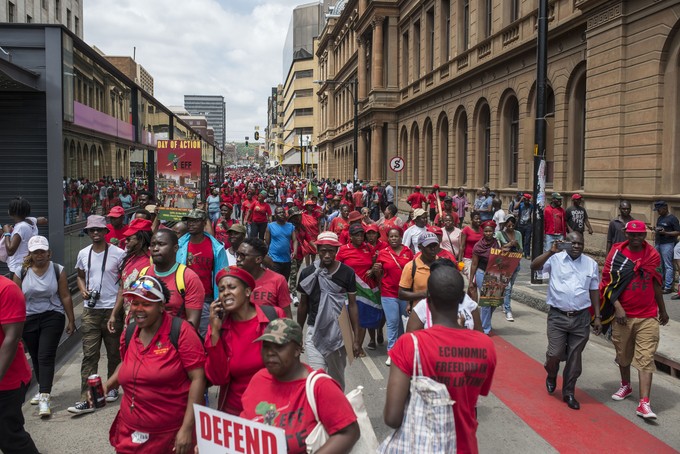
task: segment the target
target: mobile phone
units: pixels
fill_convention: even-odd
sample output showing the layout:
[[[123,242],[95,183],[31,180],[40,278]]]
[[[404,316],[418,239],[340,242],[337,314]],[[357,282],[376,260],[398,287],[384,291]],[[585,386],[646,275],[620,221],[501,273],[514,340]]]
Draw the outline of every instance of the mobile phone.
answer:
[[[557,246],[558,251],[571,251],[573,247],[572,242],[559,242],[558,241]]]

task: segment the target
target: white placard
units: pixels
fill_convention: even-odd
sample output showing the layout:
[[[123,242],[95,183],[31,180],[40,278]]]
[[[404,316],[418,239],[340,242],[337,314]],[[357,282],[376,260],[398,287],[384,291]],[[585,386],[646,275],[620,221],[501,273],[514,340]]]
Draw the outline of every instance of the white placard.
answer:
[[[194,404],[195,423],[199,454],[249,454],[253,453],[266,454],[287,454],[287,448],[285,430],[232,415],[203,406]]]

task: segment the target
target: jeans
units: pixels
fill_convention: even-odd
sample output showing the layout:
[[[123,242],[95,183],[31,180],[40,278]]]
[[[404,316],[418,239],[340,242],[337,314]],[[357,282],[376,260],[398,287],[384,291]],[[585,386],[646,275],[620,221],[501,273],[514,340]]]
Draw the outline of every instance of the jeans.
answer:
[[[497,307],[483,306],[480,309],[480,316],[483,330],[485,334],[489,334],[492,328],[491,323],[492,315],[496,308]],[[484,270],[477,269],[475,276],[477,286],[478,290],[478,294],[481,298],[482,285],[485,272]]]
[[[656,244],[655,247],[659,254],[663,265],[663,289],[671,289],[673,283],[674,275],[673,256],[675,243],[664,243],[662,244]]]
[[[517,269],[516,269],[506,287],[504,294],[504,302],[503,307],[505,312],[511,312],[511,295],[513,286],[516,278],[521,267],[518,265]]]
[[[81,328],[83,351],[83,356],[81,368],[81,400],[87,401],[87,379],[90,375],[97,374],[102,340],[105,346],[107,357],[107,369],[108,377],[112,376],[121,361],[119,349],[120,347],[120,339],[123,328],[123,314],[121,310],[115,324],[115,333],[110,333],[107,327],[107,323],[113,309],[95,309],[83,308]]]
[[[550,250],[554,241],[562,240],[564,239],[564,235],[560,234],[546,234],[544,238],[544,251],[542,252],[546,252]]]
[[[221,215],[220,211],[215,211],[217,212],[209,212],[209,217],[212,223],[216,222],[220,217]]]
[[[77,219],[78,209],[79,208],[67,208],[66,219],[65,225],[70,225],[75,223]]]
[[[207,330],[209,325],[210,305],[214,301],[212,293],[205,296],[199,326],[199,334],[202,340],[206,338]]]
[[[525,225],[518,225],[517,230],[519,230],[522,236],[523,242],[523,255],[526,257],[531,257],[531,242],[533,230],[533,227],[530,223]]]
[[[39,393],[51,393],[53,383],[57,348],[63,331],[64,331],[65,317],[63,313],[56,311],[48,311],[41,313],[28,316],[24,325],[22,337],[29,353],[31,357],[34,372],[39,385]]]
[[[241,205],[239,204],[234,204],[233,207],[233,215],[234,219],[239,219],[241,216]]]
[[[387,349],[388,351],[393,347],[397,340],[404,332],[404,328],[402,320],[402,316],[407,316],[406,307],[407,309],[407,301],[392,297],[382,297],[381,300],[385,316],[387,328]]]
[[[22,384],[19,388],[0,391],[0,452],[7,454],[38,454],[39,452],[34,443],[30,435],[25,431],[24,426],[25,421],[22,411],[22,405],[24,401],[27,388],[27,384]]]

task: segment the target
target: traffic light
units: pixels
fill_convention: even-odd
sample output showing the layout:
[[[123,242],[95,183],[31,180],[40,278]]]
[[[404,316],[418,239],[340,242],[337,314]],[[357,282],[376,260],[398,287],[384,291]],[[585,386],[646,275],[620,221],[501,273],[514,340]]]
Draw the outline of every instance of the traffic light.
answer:
[[[255,141],[259,141],[259,131],[255,131],[254,134],[254,139]]]
[[[247,135],[245,138],[245,147],[248,147],[249,146],[248,142],[249,138]]]

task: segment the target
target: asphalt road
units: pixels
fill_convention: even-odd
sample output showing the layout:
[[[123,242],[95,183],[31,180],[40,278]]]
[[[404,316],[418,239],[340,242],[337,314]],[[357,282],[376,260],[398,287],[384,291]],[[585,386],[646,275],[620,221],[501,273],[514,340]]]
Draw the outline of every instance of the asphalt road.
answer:
[[[605,340],[592,337],[584,353],[583,374],[578,382],[577,396],[583,405],[580,413],[570,410],[561,402],[559,390],[552,396],[548,396],[543,385],[545,377],[541,364],[545,356],[545,314],[516,302],[513,308],[515,323],[506,322],[501,311],[494,314],[494,328],[499,364],[490,396],[480,399],[478,406],[478,436],[480,453],[505,452],[509,453],[594,452],[611,449],[620,453],[640,451],[635,444],[641,440],[649,447],[645,452],[680,452],[680,438],[678,431],[680,416],[680,391],[678,379],[662,374],[655,375],[651,403],[660,418],[654,423],[646,422],[635,416],[635,398],[620,402],[611,401],[610,395],[618,388],[618,371],[613,361],[613,348]],[[72,416],[65,409],[79,398],[81,351],[77,344],[58,367],[53,393],[53,416],[48,420],[41,420],[37,415],[37,408],[25,403],[26,427],[44,454],[112,452],[108,439],[108,431],[117,411],[118,403],[110,404],[92,414]],[[374,351],[367,350],[367,357],[354,362],[346,371],[347,391],[360,385],[364,387],[364,397],[369,415],[379,440],[384,439],[390,432],[381,419],[389,368],[384,364],[386,353],[384,345]],[[618,446],[602,446],[604,435],[612,436]],[[101,359],[100,372],[105,370],[105,360]],[[637,396],[637,379],[633,378],[633,385]],[[211,391],[211,401],[215,402],[215,391]]]

